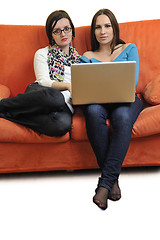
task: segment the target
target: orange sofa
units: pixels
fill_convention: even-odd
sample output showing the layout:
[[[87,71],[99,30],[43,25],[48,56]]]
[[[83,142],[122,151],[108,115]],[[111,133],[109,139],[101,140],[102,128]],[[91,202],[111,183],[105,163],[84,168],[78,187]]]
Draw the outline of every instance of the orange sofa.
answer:
[[[40,135],[29,129],[4,119],[0,118],[0,173],[15,172],[43,171],[60,170],[93,169],[98,167],[96,160],[87,137],[83,113],[80,108],[77,108],[73,117],[73,122],[71,132],[62,137],[49,137],[44,135]],[[149,20],[143,21],[124,23],[120,24],[120,37],[127,42],[131,42],[136,44],[138,48],[140,61],[140,67],[139,82],[137,88],[137,92],[144,104],[144,108],[134,125],[131,143],[126,157],[122,166],[132,167],[133,166],[160,166],[160,62],[159,58],[160,50],[160,36],[159,32],[160,26],[160,20]],[[33,67],[33,60],[35,51],[40,48],[45,47],[48,43],[44,26],[28,26],[0,25],[0,64],[1,68],[0,73],[0,98],[14,96],[23,91],[29,83],[35,81],[35,77]],[[81,54],[90,49],[90,26],[85,26],[76,28],[76,37],[74,41],[74,45]]]

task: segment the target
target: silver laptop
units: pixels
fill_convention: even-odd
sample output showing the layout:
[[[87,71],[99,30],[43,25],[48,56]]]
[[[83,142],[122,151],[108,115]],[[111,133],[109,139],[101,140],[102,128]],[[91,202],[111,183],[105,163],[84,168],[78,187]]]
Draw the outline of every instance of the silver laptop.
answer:
[[[104,63],[106,62],[90,63],[83,63],[75,64],[71,65],[71,73],[72,95],[72,103],[75,105],[87,104],[94,103],[98,103],[133,102],[135,101],[135,92],[136,70],[136,61],[126,61],[124,62],[110,62]]]

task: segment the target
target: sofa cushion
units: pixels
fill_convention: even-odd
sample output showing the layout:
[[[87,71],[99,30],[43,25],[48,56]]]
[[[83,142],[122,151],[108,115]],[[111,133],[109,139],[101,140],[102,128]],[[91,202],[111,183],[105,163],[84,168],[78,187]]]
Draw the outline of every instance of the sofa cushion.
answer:
[[[69,133],[61,137],[51,137],[41,134],[39,134],[30,129],[25,127],[21,125],[2,118],[0,118],[0,142],[17,143],[59,143],[68,141],[70,138]]]
[[[7,86],[0,84],[0,98],[6,98],[10,97],[10,90]]]
[[[142,94],[144,98],[149,104],[154,105],[160,104],[160,75],[157,76],[159,77],[157,77],[153,80],[148,83],[145,87],[142,93]]]
[[[73,118],[71,132],[71,138],[74,140],[79,141],[88,140],[86,129],[85,119],[83,113],[82,109],[80,108],[76,108],[75,111]]]
[[[148,136],[155,135],[160,133],[160,105],[155,105],[157,106],[150,106],[143,109],[133,127],[132,133],[132,137],[143,137]]]

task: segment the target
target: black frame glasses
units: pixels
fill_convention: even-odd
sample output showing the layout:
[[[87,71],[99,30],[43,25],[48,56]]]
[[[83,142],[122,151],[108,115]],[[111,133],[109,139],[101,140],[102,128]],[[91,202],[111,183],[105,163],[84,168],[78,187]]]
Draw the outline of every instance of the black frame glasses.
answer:
[[[71,32],[72,28],[67,26],[65,27],[63,28],[65,29],[57,29],[52,32],[54,35],[61,35],[62,32],[67,33]]]

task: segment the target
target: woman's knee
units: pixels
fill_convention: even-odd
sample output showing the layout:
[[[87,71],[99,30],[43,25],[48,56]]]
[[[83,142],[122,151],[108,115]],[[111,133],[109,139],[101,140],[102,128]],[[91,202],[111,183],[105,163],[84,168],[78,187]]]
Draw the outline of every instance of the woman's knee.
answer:
[[[113,127],[114,128],[118,129],[118,128],[122,130],[122,129],[127,128],[132,128],[132,120],[131,115],[129,109],[129,107],[127,106],[122,106],[118,108],[117,108],[112,112],[111,119],[111,123]]]
[[[65,135],[65,134],[71,130],[72,121],[72,117],[67,115],[68,116],[60,118],[58,126],[57,125],[58,134],[61,136]]]
[[[50,123],[48,124],[47,129],[48,134],[46,135],[53,136],[62,136],[66,134],[66,133],[70,131],[72,123],[72,115],[67,113],[60,113],[58,112],[50,115],[51,119]]]
[[[102,107],[100,106],[102,105],[96,104],[89,104],[91,105],[87,105],[85,108],[85,114],[90,115],[94,115],[100,112]]]
[[[93,104],[86,106],[84,113],[86,120],[87,121],[102,121],[102,120],[106,121],[107,116],[105,108],[102,105],[98,104]]]
[[[47,126],[48,127],[44,130],[43,131],[42,133],[49,136],[56,137],[64,136],[66,133],[70,131],[71,127],[72,126],[68,124],[67,126],[67,124],[63,125],[59,124],[55,126],[51,125]]]
[[[135,102],[128,104],[123,105],[115,109],[113,113],[112,114],[112,123],[113,121],[122,125],[129,125],[133,126],[133,125],[136,120],[142,109],[143,105],[141,101],[138,97],[136,97]]]

